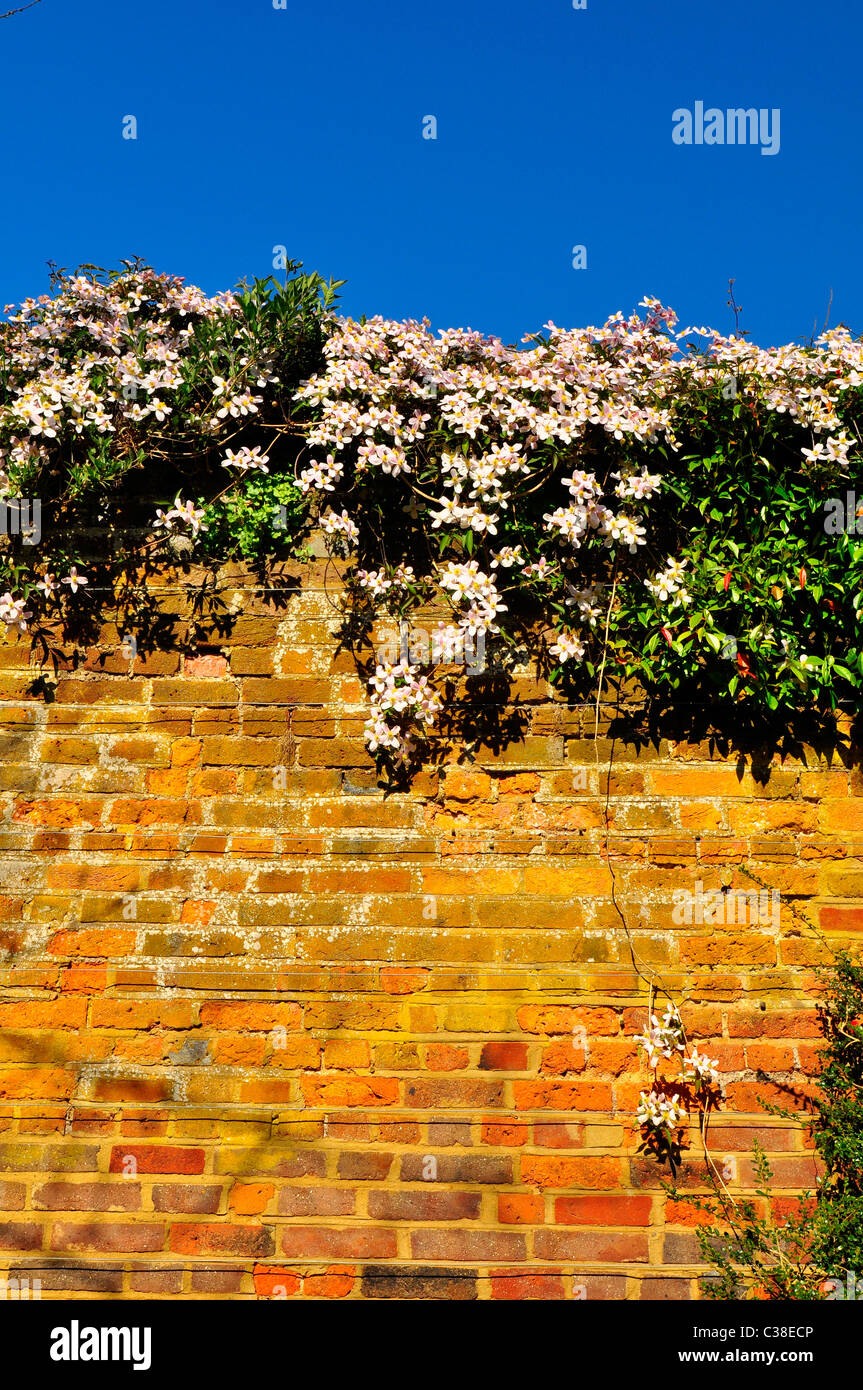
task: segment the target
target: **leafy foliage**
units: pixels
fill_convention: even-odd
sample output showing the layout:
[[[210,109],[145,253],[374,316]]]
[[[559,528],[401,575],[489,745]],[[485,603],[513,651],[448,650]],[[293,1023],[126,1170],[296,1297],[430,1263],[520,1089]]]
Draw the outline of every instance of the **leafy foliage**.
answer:
[[[58,571],[96,559],[101,589],[110,589],[118,560],[125,575],[134,560],[183,557],[213,529],[206,549],[212,556],[259,560],[297,544],[307,512],[293,477],[302,435],[293,419],[293,392],[320,363],[337,286],[288,262],[284,283],[269,276],[212,298],[135,260],[112,272],[88,264],[73,273],[52,269],[52,293],[26,302],[0,326],[0,493],[7,522],[0,544],[0,582],[10,590],[0,603],[0,617],[18,630],[67,614],[74,589],[61,590]],[[32,520],[34,498],[41,509],[41,535],[25,534],[17,514]],[[186,525],[193,534],[179,545],[177,533]],[[187,496],[194,486],[198,505]]]
[[[305,524],[307,507],[303,494],[288,475],[265,476],[255,475],[243,481],[242,486],[231,488],[222,496],[208,503],[202,498],[197,499],[204,512],[204,522],[201,549],[204,554],[220,559],[227,555],[235,555],[250,563],[263,563],[280,552],[293,550]]]

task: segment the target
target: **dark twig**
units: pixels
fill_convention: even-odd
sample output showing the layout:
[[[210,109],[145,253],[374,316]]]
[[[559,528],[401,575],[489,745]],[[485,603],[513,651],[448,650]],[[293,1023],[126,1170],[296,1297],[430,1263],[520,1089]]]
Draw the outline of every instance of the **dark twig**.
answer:
[[[740,315],[742,311],[742,307],[736,303],[733,290],[733,286],[735,282],[735,278],[729,278],[729,296],[727,303],[734,313],[735,323],[735,336],[745,338],[748,334],[748,330],[741,330],[739,324]]]
[[[6,18],[21,13],[39,3],[41,3],[41,0],[30,0],[30,3],[24,5],[0,15],[0,19]]]

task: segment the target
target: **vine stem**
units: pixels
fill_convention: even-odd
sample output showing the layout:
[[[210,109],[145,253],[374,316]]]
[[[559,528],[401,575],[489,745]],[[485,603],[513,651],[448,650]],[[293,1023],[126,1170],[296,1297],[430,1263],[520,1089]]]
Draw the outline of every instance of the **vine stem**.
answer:
[[[616,895],[616,880],[610,850],[610,787],[614,753],[610,753],[605,798],[603,804],[604,849],[612,886],[612,903],[625,931],[633,966],[637,974],[648,986],[648,1015],[653,1014],[654,994],[657,989],[674,1005],[673,999],[662,985],[661,977],[644,962],[649,973],[645,973],[639,965],[628,921]],[[617,563],[615,559],[610,598],[607,611],[594,710],[594,745],[598,784],[600,779],[600,762],[598,741],[602,691],[608,655],[610,625],[618,582]],[[713,1172],[715,1182],[722,1188],[721,1200],[726,1211],[738,1211],[738,1204],[726,1185],[721,1172],[710,1152],[707,1141],[711,1106],[709,1102],[701,1112],[699,1127],[705,1158]],[[677,1010],[685,1045],[691,1045]]]
[[[628,922],[616,896],[616,881],[610,849],[610,789],[613,755],[610,753],[603,813],[604,848],[612,886],[612,902],[626,933],[633,966],[638,976],[647,983],[652,993],[658,978],[655,972],[648,967],[648,975],[640,969]],[[599,748],[598,743],[602,690],[608,654],[608,642],[611,619],[618,582],[617,563],[615,558],[611,591],[606,618],[602,654],[598,678],[594,714],[594,747],[598,789],[601,785]]]

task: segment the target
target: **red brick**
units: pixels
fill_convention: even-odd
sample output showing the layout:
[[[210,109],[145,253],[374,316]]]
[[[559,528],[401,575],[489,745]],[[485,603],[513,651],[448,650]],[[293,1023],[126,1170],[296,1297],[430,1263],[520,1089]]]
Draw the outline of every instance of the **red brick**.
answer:
[[[44,1184],[34,1190],[32,1201],[35,1209],[101,1212],[116,1210],[135,1211],[141,1208],[141,1189],[139,1183],[113,1180],[109,1182],[76,1183],[57,1181]]]
[[[471,1193],[409,1190],[398,1192],[371,1190],[368,1195],[368,1213],[374,1219],[385,1221],[405,1221],[416,1222],[474,1220],[480,1215],[480,1195]]]
[[[175,1223],[170,1228],[170,1248],[173,1253],[191,1256],[220,1255],[224,1254],[260,1258],[274,1254],[274,1240],[272,1231],[266,1227],[255,1225],[239,1225],[231,1223]]]
[[[522,1272],[516,1272],[510,1269],[500,1269],[492,1272],[491,1279],[491,1288],[492,1298],[496,1300],[524,1301],[534,1299],[545,1301],[559,1301],[567,1298],[563,1278],[554,1272],[542,1270],[526,1270]]]
[[[397,1253],[397,1237],[395,1231],[372,1227],[338,1228],[285,1226],[279,1238],[283,1255],[298,1259],[332,1258],[339,1260],[361,1260],[394,1258]]]
[[[643,1262],[648,1260],[648,1239],[646,1234],[626,1234],[582,1232],[577,1233],[560,1230],[545,1229],[536,1232],[534,1238],[534,1252],[538,1258],[548,1260],[600,1262],[604,1263],[633,1262]]]
[[[514,1232],[476,1231],[459,1229],[438,1230],[420,1229],[411,1232],[411,1250],[413,1258],[458,1262],[520,1261],[524,1259],[526,1252],[524,1236]]]
[[[303,1282],[303,1297],[344,1298],[350,1294],[356,1281],[356,1271],[352,1266],[331,1265],[321,1274],[307,1274]]]
[[[223,1190],[218,1186],[200,1187],[189,1184],[155,1184],[152,1191],[153,1208],[159,1212],[187,1214],[213,1214],[218,1212]]]
[[[526,1044],[506,1042],[487,1043],[483,1046],[479,1066],[484,1069],[506,1071],[523,1071],[527,1069],[528,1063],[528,1050]]]
[[[629,1196],[614,1194],[600,1196],[584,1195],[557,1198],[555,1202],[555,1222],[560,1225],[610,1226],[630,1225],[646,1227],[650,1218],[652,1199],[647,1195]]]
[[[110,1158],[109,1171],[136,1174],[181,1174],[198,1175],[203,1172],[205,1163],[205,1151],[200,1148],[184,1148],[168,1146],[149,1146],[119,1145],[112,1149]],[[132,1166],[127,1162],[130,1158],[135,1161]]]
[[[545,1204],[541,1195],[514,1193],[509,1194],[501,1193],[498,1197],[498,1219],[502,1224],[527,1225],[543,1224]]]
[[[165,1228],[163,1224],[149,1223],[87,1223],[55,1222],[51,1234],[51,1249],[55,1251],[120,1253],[155,1252],[163,1249],[165,1238]]]

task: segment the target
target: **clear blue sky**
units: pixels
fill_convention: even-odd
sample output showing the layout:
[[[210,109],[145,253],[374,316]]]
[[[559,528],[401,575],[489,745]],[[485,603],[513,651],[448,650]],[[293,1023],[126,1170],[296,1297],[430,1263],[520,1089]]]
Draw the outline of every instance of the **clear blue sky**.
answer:
[[[351,313],[430,317],[435,327],[467,325],[515,341],[547,320],[575,327],[634,306],[648,292],[675,306],[683,322],[732,328],[725,287],[733,274],[746,326],[762,345],[807,336],[833,296],[832,319],[863,333],[861,142],[863,15],[855,0],[592,0],[579,12],[566,0],[292,0],[281,11],[268,0],[43,0],[31,11],[0,21],[3,214],[0,223],[0,305],[46,289],[46,262],[112,264],[134,252],[212,292],[271,269],[274,244],[323,273],[347,279],[342,306]],[[707,106],[781,109],[781,149],[769,157],[757,147],[680,147],[671,142],[672,112],[701,100]],[[587,245],[587,270],[571,268],[575,244]],[[137,141],[121,138],[125,115],[138,119]],[[438,140],[421,138],[426,115],[438,119]]]

